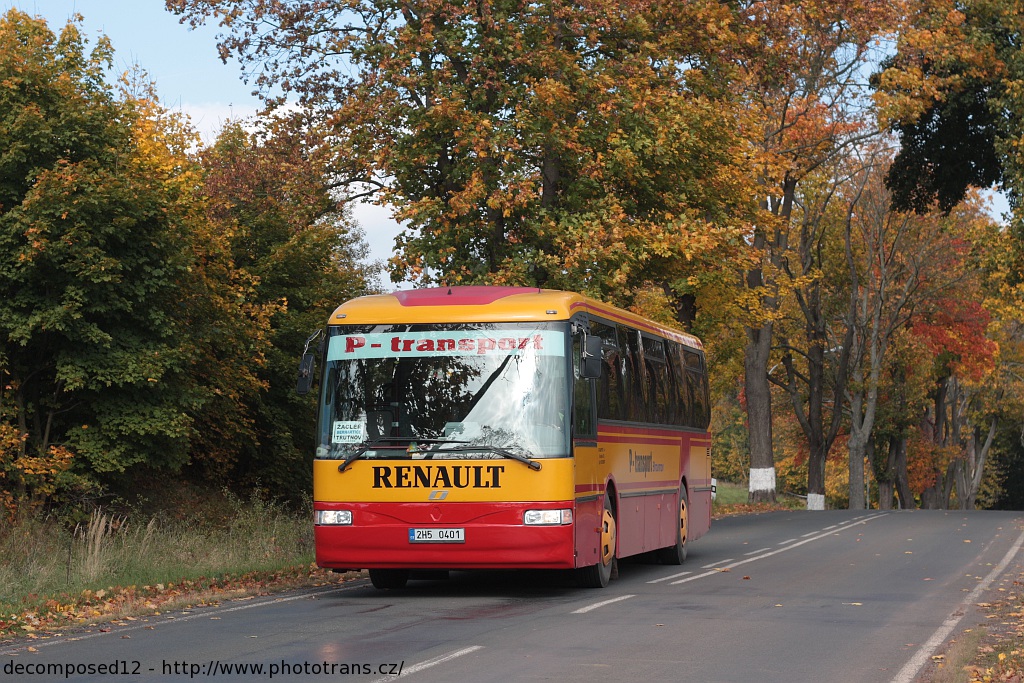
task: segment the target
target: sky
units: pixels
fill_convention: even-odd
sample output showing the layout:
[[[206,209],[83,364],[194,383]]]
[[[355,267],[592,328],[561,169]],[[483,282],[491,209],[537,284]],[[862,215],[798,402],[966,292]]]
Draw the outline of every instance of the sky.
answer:
[[[259,99],[252,94],[253,87],[243,82],[241,65],[237,61],[221,62],[216,49],[217,26],[204,26],[194,30],[165,8],[164,0],[0,0],[0,8],[5,14],[11,7],[45,19],[56,34],[76,12],[82,16],[81,28],[91,47],[95,45],[97,37],[102,34],[109,38],[115,51],[113,77],[137,64],[147,72],[155,83],[162,104],[171,109],[179,109],[188,114],[206,142],[211,142],[225,121],[254,115],[260,108]],[[393,256],[394,238],[400,228],[390,217],[388,209],[364,204],[357,207],[352,214],[364,231],[372,260],[383,260]],[[390,280],[381,278],[385,288],[391,288]]]

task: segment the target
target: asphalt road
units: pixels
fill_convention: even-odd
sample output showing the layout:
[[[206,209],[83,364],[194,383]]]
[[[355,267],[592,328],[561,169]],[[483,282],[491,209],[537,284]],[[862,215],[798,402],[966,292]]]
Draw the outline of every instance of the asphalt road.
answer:
[[[437,682],[602,681],[855,681],[910,682],[944,640],[980,619],[971,608],[996,579],[1024,564],[1024,521],[1018,513],[982,512],[801,511],[732,517],[715,522],[710,533],[692,546],[683,567],[623,562],[619,578],[604,590],[577,588],[568,575],[530,572],[456,573],[448,580],[414,580],[403,590],[381,592],[362,582],[150,617],[102,632],[95,629],[0,648],[0,681],[182,681],[195,679]]]

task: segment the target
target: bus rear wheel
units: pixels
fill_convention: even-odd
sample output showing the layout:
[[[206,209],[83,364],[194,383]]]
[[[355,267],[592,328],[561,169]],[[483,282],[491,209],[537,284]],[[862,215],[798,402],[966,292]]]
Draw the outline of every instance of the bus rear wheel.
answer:
[[[685,562],[687,555],[688,517],[688,498],[684,481],[680,486],[679,518],[676,530],[676,543],[672,546],[662,548],[657,551],[658,560],[663,564],[670,565],[680,565]]]
[[[378,589],[399,589],[405,587],[411,572],[407,569],[370,569],[369,574],[372,585]]]
[[[583,587],[594,588],[605,588],[613,576],[617,574],[617,561],[616,557],[617,533],[615,516],[610,497],[607,493],[604,500],[600,531],[599,559],[596,564],[581,568],[577,570],[578,581]]]

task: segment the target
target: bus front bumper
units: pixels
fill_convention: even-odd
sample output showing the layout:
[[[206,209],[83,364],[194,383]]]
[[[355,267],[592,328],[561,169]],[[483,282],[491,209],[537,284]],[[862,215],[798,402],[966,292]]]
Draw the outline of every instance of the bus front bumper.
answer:
[[[575,567],[575,525],[570,521],[566,523],[527,524],[523,521],[527,511],[568,511],[571,520],[572,504],[567,502],[521,503],[463,503],[440,505],[417,503],[319,503],[314,504],[314,512],[330,511],[332,519],[337,511],[351,511],[351,524],[316,524],[314,528],[317,565],[326,568],[352,569],[402,568],[443,569],[567,569]]]

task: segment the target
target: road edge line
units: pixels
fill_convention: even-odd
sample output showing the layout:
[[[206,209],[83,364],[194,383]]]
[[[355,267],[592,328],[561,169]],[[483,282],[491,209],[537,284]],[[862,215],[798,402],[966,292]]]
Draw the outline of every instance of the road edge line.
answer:
[[[920,671],[938,647],[942,645],[957,625],[964,617],[971,606],[999,575],[1005,570],[1024,544],[1024,532],[1022,532],[1014,544],[996,567],[993,568],[983,581],[974,588],[967,596],[949,615],[943,623],[923,645],[919,648],[917,652],[891,681],[891,683],[912,683]]]

